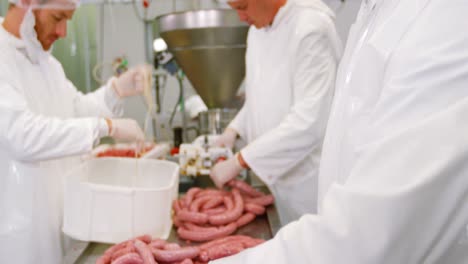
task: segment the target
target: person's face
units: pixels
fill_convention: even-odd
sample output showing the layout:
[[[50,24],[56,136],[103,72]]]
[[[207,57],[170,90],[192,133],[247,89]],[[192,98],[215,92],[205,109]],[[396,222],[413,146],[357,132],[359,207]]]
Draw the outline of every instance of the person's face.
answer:
[[[274,0],[238,0],[233,2],[227,2],[231,7],[236,10],[241,21],[246,21],[249,25],[253,25],[257,28],[262,28],[267,26],[271,24],[276,14],[277,10]]]
[[[35,29],[37,33],[37,37],[42,46],[45,51],[49,50],[52,46],[54,42],[60,38],[66,37],[67,33],[67,21],[71,19],[74,13],[74,9],[67,10],[53,9],[38,9],[34,11],[36,22]]]

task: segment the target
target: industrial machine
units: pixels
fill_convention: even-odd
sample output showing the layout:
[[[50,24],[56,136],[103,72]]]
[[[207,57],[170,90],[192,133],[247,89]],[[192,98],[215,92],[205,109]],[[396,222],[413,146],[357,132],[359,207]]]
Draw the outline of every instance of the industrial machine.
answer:
[[[245,75],[245,56],[248,25],[240,21],[235,11],[230,9],[210,9],[173,13],[157,17],[160,34],[167,44],[169,51],[173,53],[177,62],[209,109],[232,107],[233,100],[240,85]]]
[[[178,65],[183,71],[208,108],[208,111],[199,114],[199,130],[202,135],[202,144],[198,141],[191,144],[183,144],[179,158],[179,163],[182,171],[190,175],[201,175],[209,173],[209,169],[222,157],[227,158],[232,154],[231,150],[225,150],[218,148],[213,148],[209,143],[208,136],[220,134],[234,117],[239,106],[236,94],[245,76],[245,62],[246,42],[248,30],[248,25],[240,21],[236,12],[230,9],[210,9],[181,12],[168,14],[158,17],[159,33],[167,44],[168,49],[173,55]]]

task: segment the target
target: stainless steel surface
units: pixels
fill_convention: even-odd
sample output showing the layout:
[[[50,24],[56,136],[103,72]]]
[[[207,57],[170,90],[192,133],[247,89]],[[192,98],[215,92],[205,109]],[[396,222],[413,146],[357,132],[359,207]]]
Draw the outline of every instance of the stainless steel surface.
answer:
[[[210,108],[223,108],[232,105],[237,91],[245,75],[245,56],[248,25],[240,21],[235,11],[230,9],[212,9],[208,10],[200,10],[168,14],[157,18],[160,35],[166,42],[170,51],[174,54],[177,62],[205,103]]]
[[[248,235],[257,238],[261,238],[267,240],[273,237],[281,227],[276,209],[274,205],[267,207],[266,215],[259,216],[251,223],[237,230],[235,234],[239,234]],[[105,244],[89,242],[77,241],[76,240],[72,242],[70,249],[66,253],[64,264],[95,264],[96,260],[103,254],[105,250],[111,246],[110,244]],[[182,245],[187,245],[186,241],[179,239],[176,234],[175,229],[172,229],[169,237],[167,240],[171,242],[176,242]],[[264,192],[268,192],[268,189],[264,186],[254,186]],[[198,185],[204,183],[202,182],[198,182],[197,186],[204,187],[208,187]],[[200,243],[191,243],[191,245],[196,245]]]
[[[221,134],[235,116],[238,110],[234,109],[210,109],[207,111],[201,112],[199,115],[199,128],[200,134],[211,134],[209,135]]]

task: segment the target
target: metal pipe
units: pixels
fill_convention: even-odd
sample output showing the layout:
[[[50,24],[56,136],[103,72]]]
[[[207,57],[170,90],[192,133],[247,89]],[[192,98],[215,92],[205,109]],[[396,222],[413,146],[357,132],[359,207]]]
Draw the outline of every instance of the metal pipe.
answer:
[[[83,33],[82,31],[83,39],[83,44],[84,56],[85,64],[84,62],[85,76],[86,92],[88,93],[92,91],[91,74],[92,74],[91,65],[89,41],[88,28],[88,14],[87,12],[84,20],[82,16],[81,18],[83,25]]]
[[[151,22],[145,22],[145,49],[146,59],[148,64],[153,65],[154,61],[153,41],[154,41],[152,24],[152,20]]]
[[[182,117],[182,136],[183,142],[187,142],[188,141],[187,134],[187,122],[185,112],[185,97],[184,95],[183,74],[180,70],[179,73],[177,75],[177,79],[179,83],[180,91],[180,101],[179,101],[181,112],[180,110]]]

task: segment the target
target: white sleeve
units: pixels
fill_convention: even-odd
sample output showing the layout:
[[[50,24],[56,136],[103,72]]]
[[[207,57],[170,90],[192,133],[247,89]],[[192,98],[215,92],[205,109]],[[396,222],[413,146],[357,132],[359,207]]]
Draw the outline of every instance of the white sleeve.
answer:
[[[237,132],[239,136],[245,140],[247,140],[246,135],[246,123],[247,125],[245,118],[246,119],[246,113],[245,107],[246,109],[246,103],[244,103],[244,105],[241,109],[237,114],[233,120],[232,120],[228,126],[228,127],[233,129]]]
[[[64,119],[47,117],[36,114],[29,110],[23,97],[12,87],[4,82],[0,84],[2,95],[0,101],[0,146],[17,160],[28,162],[32,162],[41,161],[81,154],[91,151],[94,144],[100,136],[100,120],[97,118],[78,118]]]
[[[84,94],[77,90],[75,86],[69,81],[67,81],[69,88],[75,95],[73,100],[75,112],[78,117],[119,117],[123,115],[123,100],[119,98],[119,97],[112,88],[112,82],[114,78],[111,78],[107,83],[95,91],[87,94]]]
[[[373,143],[356,164],[347,182],[343,184],[334,184],[325,195],[322,206],[322,212],[318,215],[305,215],[301,219],[286,226],[271,240],[253,249],[247,250],[237,255],[210,263],[219,264],[241,263],[245,264],[272,263],[374,264],[417,263],[436,263],[441,254],[456,241],[458,235],[465,227],[468,221],[468,123],[464,121],[468,111],[468,96],[458,103],[445,110],[411,126],[407,129],[387,136],[380,141]]]
[[[293,84],[294,102],[289,113],[277,127],[261,136],[244,148],[241,152],[246,162],[256,174],[266,182],[273,181],[283,175],[315,150],[321,148],[331,105],[334,90],[337,62],[334,54],[335,52],[326,33],[319,29],[305,36],[301,41],[296,54],[297,67],[291,70],[293,74]],[[271,173],[271,165],[275,163],[275,172]],[[266,179],[267,174],[270,178]]]

